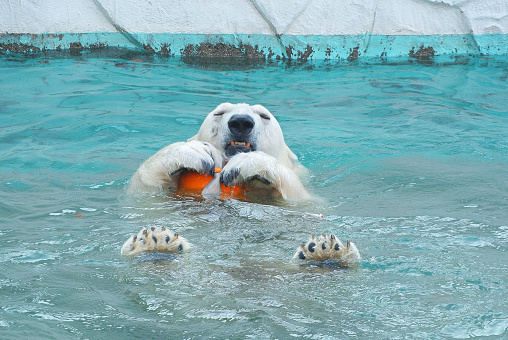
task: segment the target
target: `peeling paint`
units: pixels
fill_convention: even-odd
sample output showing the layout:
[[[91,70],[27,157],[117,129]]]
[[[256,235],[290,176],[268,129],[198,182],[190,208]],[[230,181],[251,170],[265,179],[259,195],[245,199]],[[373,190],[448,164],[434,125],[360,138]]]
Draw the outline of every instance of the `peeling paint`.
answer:
[[[421,45],[419,49],[415,53],[414,47],[410,50],[408,55],[411,57],[416,58],[427,58],[435,56],[436,53],[435,52],[434,48],[430,46],[428,47],[424,47],[424,45]]]
[[[74,50],[72,49],[79,50],[83,50],[84,48],[82,44],[78,42],[72,42],[74,43],[70,43],[69,48],[69,49]]]
[[[189,57],[211,57],[288,60],[305,62],[309,60],[332,59],[353,61],[364,57],[377,58],[403,57],[420,58],[428,58],[445,55],[497,55],[508,54],[508,35],[492,34],[472,37],[469,35],[401,36],[367,35],[337,36],[298,36],[280,35],[278,38],[270,35],[240,34],[223,35],[197,34],[136,34],[136,40],[140,42],[141,49],[132,45],[122,33],[94,32],[95,33],[21,34],[0,34],[0,53],[35,53],[52,50],[68,50],[76,54],[86,50],[95,50],[107,48],[125,48],[144,53]]]
[[[265,55],[263,51],[259,51],[258,46],[242,45],[236,46],[223,43],[211,44],[213,43],[202,43],[198,45],[190,44],[185,47],[180,55],[187,57],[216,57],[237,58],[260,59],[265,59]]]
[[[347,58],[348,61],[353,61],[359,58],[359,52],[358,54],[359,46],[357,46],[351,50],[351,52]]]
[[[283,55],[283,59],[287,59],[286,58],[289,60],[292,60],[293,48],[290,44],[289,46],[286,46],[285,49],[286,53],[284,57]]]
[[[35,46],[26,44],[14,43],[0,43],[0,51],[2,52],[23,53],[28,53],[39,52],[42,50],[41,49]]]
[[[312,46],[308,45],[304,48],[300,50],[291,45],[289,45],[285,47],[285,55],[282,55],[280,59],[291,61],[294,60],[300,62],[305,62],[312,58],[312,54],[314,53]]]
[[[298,56],[297,60],[300,61],[306,62],[311,56],[314,51],[310,45],[307,45],[305,51],[298,51],[297,56],[298,54]]]
[[[167,55],[171,55],[171,48],[169,44],[163,44],[160,48],[159,53]]]
[[[200,55],[204,56],[308,61],[322,59],[342,59],[352,61],[362,58],[396,57],[427,58],[444,55],[497,55],[508,54],[508,2],[504,0],[473,1],[469,0],[395,0],[391,1],[367,0],[272,0],[174,1],[152,0],[147,2],[131,0],[67,0],[64,7],[60,0],[31,0],[27,2],[0,1],[0,33],[0,53],[34,53],[50,50],[71,50],[75,52],[100,48],[126,48],[145,53],[153,53],[173,56]]]
[[[269,54],[268,52],[267,58],[270,59],[276,54],[273,52],[271,47],[268,48]]]

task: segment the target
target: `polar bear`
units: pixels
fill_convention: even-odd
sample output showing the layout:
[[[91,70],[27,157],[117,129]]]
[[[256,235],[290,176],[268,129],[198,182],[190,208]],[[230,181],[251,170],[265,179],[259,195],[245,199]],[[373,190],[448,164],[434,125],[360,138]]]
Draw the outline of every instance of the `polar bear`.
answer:
[[[146,193],[181,189],[183,176],[190,172],[198,173],[208,178],[204,188],[200,188],[202,196],[218,196],[229,187],[240,186],[243,191],[257,190],[291,201],[304,201],[312,198],[303,185],[301,179],[306,173],[306,169],[299,163],[296,156],[285,143],[281,127],[273,115],[263,106],[257,105],[222,103],[206,116],[197,134],[185,142],[179,142],[166,146],[142,163],[131,179],[127,188],[127,194]],[[152,228],[141,231],[126,241],[121,250],[122,255],[136,255],[144,251],[184,252],[190,248],[190,243],[184,238],[164,228]],[[341,259],[341,265],[357,262],[360,258],[359,252],[353,243],[349,241],[345,247],[332,234],[330,237],[324,236],[317,239],[313,236],[296,250],[294,259],[311,260]]]
[[[163,148],[143,163],[132,177],[127,190],[128,194],[169,190],[177,190],[181,175],[186,170],[193,170],[200,173],[214,176],[214,168],[222,169],[219,174],[215,174],[217,181],[228,187],[244,183],[248,189],[253,188],[262,189],[275,195],[280,195],[283,199],[296,201],[307,200],[311,198],[300,180],[307,170],[299,164],[296,156],[285,143],[281,127],[273,115],[264,106],[256,105],[223,103],[210,113],[203,122],[197,134],[186,142],[175,143]],[[217,190],[208,190],[203,193],[216,193]]]

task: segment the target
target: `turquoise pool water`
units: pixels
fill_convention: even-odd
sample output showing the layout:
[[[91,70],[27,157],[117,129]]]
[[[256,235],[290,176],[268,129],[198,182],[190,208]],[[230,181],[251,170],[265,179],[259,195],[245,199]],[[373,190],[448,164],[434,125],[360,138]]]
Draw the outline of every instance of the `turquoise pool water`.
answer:
[[[175,59],[117,55],[113,56],[37,57],[0,57],[0,234],[2,238],[0,249],[0,333],[2,339],[200,339],[204,338],[259,339],[308,338],[313,339],[461,339],[479,337],[498,339],[508,336],[508,107],[508,58],[460,58],[453,62],[407,62],[403,60],[343,63],[233,65],[191,64]],[[193,135],[208,112],[223,101],[264,104],[279,119],[289,145],[311,171],[309,189],[324,202],[307,205],[260,204],[232,200],[204,202],[162,196],[130,198],[123,194],[127,181],[141,162],[160,148]],[[326,232],[356,243],[364,258],[356,270],[304,265],[290,260],[297,246],[311,234]],[[174,259],[154,256],[130,260],[119,255],[122,243],[144,226],[167,226],[192,241],[192,252]]]

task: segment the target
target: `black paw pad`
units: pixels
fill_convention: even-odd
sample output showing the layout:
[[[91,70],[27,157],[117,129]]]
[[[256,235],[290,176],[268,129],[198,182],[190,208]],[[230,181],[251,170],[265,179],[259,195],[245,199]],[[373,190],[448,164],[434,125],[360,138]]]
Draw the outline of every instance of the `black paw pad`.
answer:
[[[136,235],[127,240],[122,247],[121,254],[131,256],[146,252],[161,252],[174,253],[178,252],[182,253],[187,251],[190,247],[190,245],[185,238],[177,236],[179,234],[174,234],[165,228],[151,227],[152,228],[143,229]]]
[[[358,263],[361,258],[357,248],[353,243],[348,241],[345,247],[336,236],[324,234],[318,237],[312,235],[308,242],[300,245],[293,257],[295,259],[310,261],[324,261],[331,260],[337,263],[341,266],[348,267]]]

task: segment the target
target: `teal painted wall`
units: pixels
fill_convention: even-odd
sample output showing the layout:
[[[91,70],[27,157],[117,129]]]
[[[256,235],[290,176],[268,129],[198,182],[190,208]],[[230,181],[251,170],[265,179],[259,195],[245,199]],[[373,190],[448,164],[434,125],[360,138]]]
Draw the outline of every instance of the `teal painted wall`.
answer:
[[[35,52],[43,50],[81,49],[109,47],[119,47],[178,56],[221,56],[301,60],[334,59],[355,59],[365,57],[425,57],[435,55],[508,55],[508,0],[393,0],[388,2],[375,0],[176,0],[171,1],[153,0],[148,3],[130,0],[68,0],[63,4],[58,0],[33,0],[29,2],[0,2],[0,33],[0,52]]]

